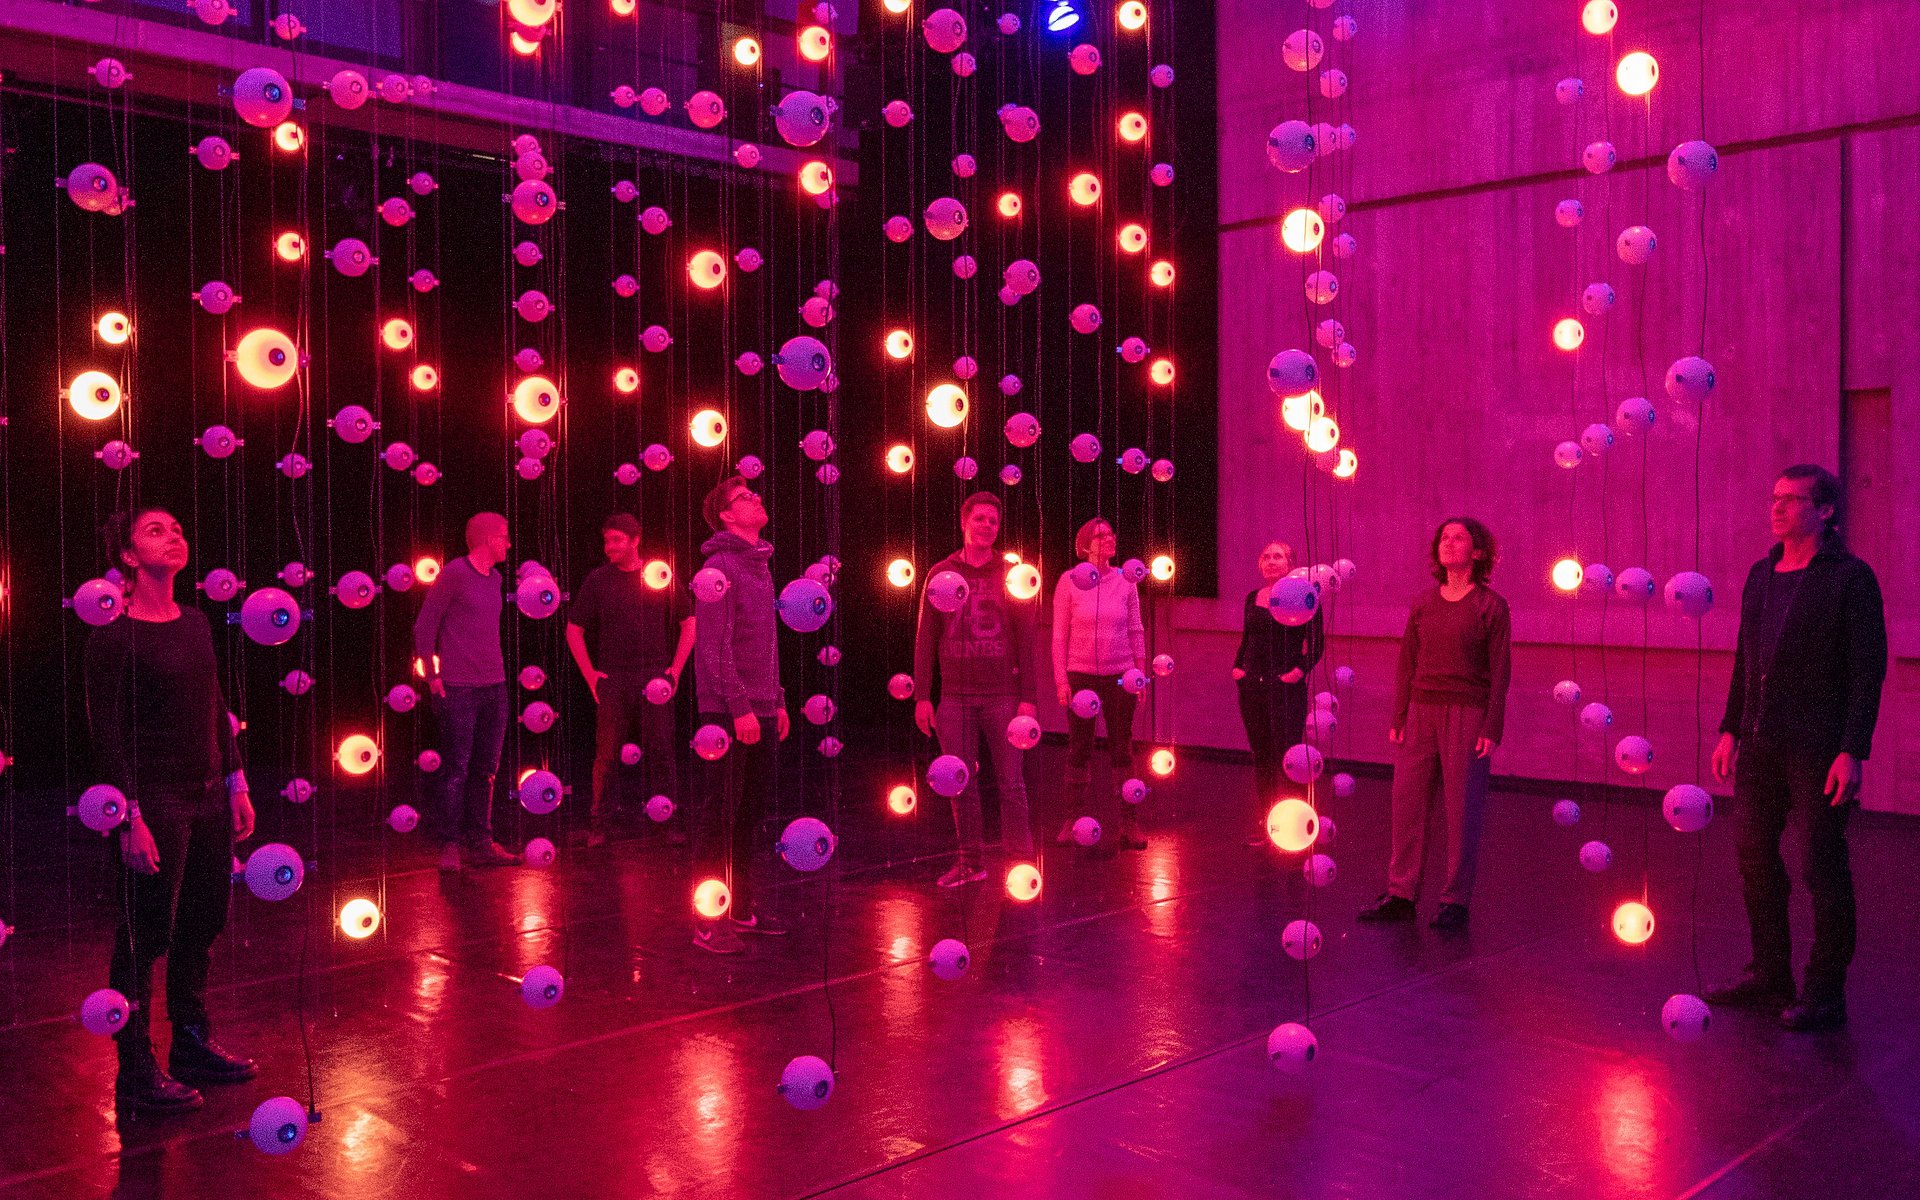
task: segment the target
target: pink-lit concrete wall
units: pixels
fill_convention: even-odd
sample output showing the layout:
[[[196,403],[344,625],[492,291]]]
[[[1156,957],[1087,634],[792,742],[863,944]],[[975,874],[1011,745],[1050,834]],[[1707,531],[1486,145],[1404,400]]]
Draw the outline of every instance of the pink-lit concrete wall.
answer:
[[[1575,0],[1357,1],[1360,39],[1339,50],[1352,75],[1351,120],[1360,132],[1344,191],[1360,256],[1340,264],[1346,322],[1361,359],[1341,380],[1340,422],[1362,465],[1338,499],[1340,549],[1360,563],[1361,581],[1339,598],[1335,650],[1362,678],[1343,713],[1342,752],[1384,762],[1393,660],[1408,598],[1423,584],[1424,542],[1437,518],[1456,510],[1484,515],[1503,541],[1496,585],[1514,605],[1515,677],[1499,773],[1553,779],[1600,777],[1614,736],[1644,730],[1656,744],[1655,786],[1693,777],[1695,737],[1710,750],[1729,670],[1739,582],[1768,544],[1765,499],[1777,468],[1802,459],[1837,466],[1846,442],[1855,546],[1880,573],[1895,657],[1867,781],[1870,806],[1920,812],[1920,471],[1920,393],[1920,72],[1913,65],[1920,10],[1911,0],[1705,5],[1706,138],[1721,150],[1721,172],[1705,198],[1706,350],[1720,381],[1705,416],[1700,458],[1699,566],[1715,583],[1719,605],[1699,628],[1661,610],[1574,608],[1547,586],[1547,566],[1561,554],[1649,568],[1659,580],[1695,565],[1694,430],[1660,389],[1667,363],[1695,350],[1703,318],[1701,201],[1667,182],[1664,157],[1676,142],[1701,136],[1701,26],[1695,6],[1625,0],[1612,43],[1580,33]],[[1269,167],[1263,140],[1276,121],[1307,114],[1308,77],[1281,67],[1281,41],[1307,18],[1305,4],[1219,0],[1221,599],[1178,602],[1160,615],[1180,660],[1180,702],[1159,712],[1156,733],[1193,744],[1244,747],[1226,672],[1259,545],[1278,535],[1329,553],[1334,523],[1303,517],[1300,442],[1281,426],[1262,371],[1273,352],[1312,340],[1300,262],[1278,244],[1279,215],[1325,190]],[[1574,501],[1551,447],[1638,393],[1654,398],[1661,419],[1650,437],[1616,446],[1606,472],[1580,467]],[[1575,390],[1573,358],[1550,349],[1548,331],[1592,280],[1611,280],[1621,298],[1610,317],[1592,320]],[[1569,714],[1548,699],[1552,682],[1571,673],[1599,693],[1602,645],[1614,733],[1576,746]],[[1649,111],[1612,86],[1613,62],[1630,49],[1649,49],[1663,66]],[[1628,268],[1612,254],[1613,233],[1633,222],[1654,227],[1662,246],[1648,268]],[[1609,130],[1622,166],[1600,179],[1579,169],[1579,148]],[[1589,214],[1577,237],[1553,221],[1556,200],[1579,196]],[[1577,74],[1587,80],[1587,100],[1571,109],[1554,102],[1554,82]],[[1316,94],[1312,120],[1336,119]]]

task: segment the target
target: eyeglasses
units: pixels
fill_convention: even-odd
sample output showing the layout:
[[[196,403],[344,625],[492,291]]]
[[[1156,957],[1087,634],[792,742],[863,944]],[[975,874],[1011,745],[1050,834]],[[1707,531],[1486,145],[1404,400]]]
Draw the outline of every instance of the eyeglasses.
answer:
[[[728,501],[728,505],[744,500],[760,500],[758,494],[749,489],[743,488],[731,496]]]

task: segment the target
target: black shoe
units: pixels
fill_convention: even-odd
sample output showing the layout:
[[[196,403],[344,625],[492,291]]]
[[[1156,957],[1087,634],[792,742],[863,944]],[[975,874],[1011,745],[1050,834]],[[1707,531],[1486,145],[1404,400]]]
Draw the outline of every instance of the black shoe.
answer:
[[[1777,976],[1760,972],[1750,965],[1736,980],[1707,991],[1703,997],[1709,1004],[1722,1007],[1776,1009],[1793,1003],[1795,996],[1794,984],[1790,975]]]
[[[228,1052],[211,1042],[209,1027],[203,1023],[175,1025],[169,1057],[169,1067],[171,1074],[181,1079],[204,1084],[230,1084],[248,1081],[258,1076],[258,1068],[254,1061]]]
[[[1453,903],[1442,903],[1430,924],[1433,928],[1444,930],[1454,930],[1464,928],[1468,922],[1468,908],[1464,905]]]
[[[1398,922],[1411,922],[1417,915],[1414,903],[1410,900],[1384,892],[1376,901],[1359,911],[1358,920],[1377,923]]]
[[[1075,844],[1075,838],[1073,828],[1074,823],[1072,819],[1068,819],[1063,825],[1053,841],[1057,845],[1066,846]]]
[[[1820,999],[1804,996],[1782,1010],[1779,1019],[1782,1027],[1792,1032],[1815,1032],[1836,1029],[1844,1025],[1847,1019],[1844,999]]]
[[[786,936],[790,931],[788,926],[782,922],[765,914],[753,913],[744,920],[736,916],[730,921],[735,931],[742,934],[755,934],[765,936]]]
[[[173,1078],[163,1071],[149,1049],[144,1055],[122,1058],[115,1086],[115,1099],[119,1106],[153,1112],[177,1112],[195,1109],[203,1104],[203,1096],[196,1089]]]

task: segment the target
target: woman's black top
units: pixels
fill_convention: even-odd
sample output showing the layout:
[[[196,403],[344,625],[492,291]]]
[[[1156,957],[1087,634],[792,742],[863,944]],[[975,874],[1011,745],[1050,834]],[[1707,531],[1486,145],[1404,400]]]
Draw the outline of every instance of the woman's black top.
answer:
[[[1259,588],[1246,595],[1243,616],[1243,634],[1233,665],[1247,673],[1240,682],[1244,685],[1263,683],[1281,686],[1296,686],[1280,683],[1280,677],[1297,668],[1303,677],[1298,686],[1304,686],[1304,677],[1319,662],[1324,650],[1324,628],[1320,612],[1316,611],[1304,626],[1289,627],[1276,620],[1269,609],[1257,601]]]
[[[116,787],[143,806],[170,797],[201,797],[242,765],[221,687],[208,618],[198,608],[183,607],[178,618],[160,623],[124,616],[91,632],[85,655],[87,713],[99,779]]]

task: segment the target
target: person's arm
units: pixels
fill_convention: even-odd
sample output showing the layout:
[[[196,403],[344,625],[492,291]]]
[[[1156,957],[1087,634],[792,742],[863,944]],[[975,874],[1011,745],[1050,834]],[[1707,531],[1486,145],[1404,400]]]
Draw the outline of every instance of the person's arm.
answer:
[[[443,623],[452,603],[452,593],[456,585],[453,574],[457,564],[450,562],[432,586],[426,588],[426,596],[414,623],[414,654],[430,687],[440,683],[438,653],[439,639]]]
[[[1128,623],[1128,638],[1135,668],[1144,670],[1146,665],[1146,642],[1138,586],[1129,581],[1127,586],[1126,612]]]
[[[1869,758],[1887,669],[1888,647],[1882,593],[1872,570],[1861,562],[1843,592],[1841,613],[1848,653],[1848,687],[1846,717],[1843,729],[1842,752],[1861,762]]]
[[[1010,628],[1010,645],[1017,677],[1017,702],[1022,710],[1033,709],[1036,703],[1037,688],[1035,679],[1036,669],[1032,660],[1035,618],[1033,608],[1029,603],[1014,600],[1003,591],[999,599]]]
[[[1396,674],[1396,689],[1391,730],[1404,729],[1411,701],[1411,693],[1418,657],[1418,615],[1420,602],[1417,598],[1410,611],[1401,642]]]
[[[1243,623],[1242,636],[1238,644],[1235,656],[1231,666],[1232,670],[1244,673],[1248,670],[1248,656],[1252,649],[1255,636],[1255,623],[1258,606],[1253,603],[1253,599],[1257,592],[1257,588],[1243,603]],[[1271,622],[1270,614],[1264,617]]]
[[[942,614],[929,603],[923,587],[919,602],[913,652],[913,695],[921,702],[930,701],[933,678],[933,670],[938,644],[944,632],[946,614]]]
[[[711,601],[701,600],[696,603],[696,619],[700,633],[694,646],[696,668],[705,683],[726,706],[730,715],[737,718],[751,713],[751,706],[734,660],[733,645],[733,628],[735,617],[735,589],[730,586],[719,599]]]
[[[669,673],[677,686],[696,641],[696,617],[690,612],[679,621],[678,639]]]
[[[565,627],[565,638],[578,669],[597,703],[597,684],[605,676],[593,666],[588,648],[585,629],[579,624],[569,622]]]
[[[1497,745],[1503,736],[1505,711],[1511,674],[1510,633],[1511,623],[1510,608],[1503,598],[1489,592],[1493,602],[1488,640],[1489,697],[1480,737]]]
[[[1067,673],[1069,628],[1071,623],[1072,599],[1068,589],[1070,585],[1063,576],[1056,584],[1053,608],[1053,623],[1051,637],[1051,657],[1057,692],[1065,694],[1068,688]]]

